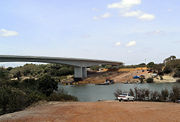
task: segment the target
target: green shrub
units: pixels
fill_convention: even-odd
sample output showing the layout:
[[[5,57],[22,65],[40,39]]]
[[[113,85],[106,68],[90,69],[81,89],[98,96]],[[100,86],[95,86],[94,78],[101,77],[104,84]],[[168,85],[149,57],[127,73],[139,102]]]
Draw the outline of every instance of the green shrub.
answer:
[[[139,101],[145,100],[145,98],[147,94],[146,91],[147,93],[147,89],[139,89],[135,87],[134,89],[135,99],[137,100],[141,100]]]
[[[179,98],[180,100],[180,88],[175,86],[172,88],[172,93],[170,95],[170,100],[174,102],[176,102]]]
[[[150,93],[149,89],[146,89],[145,92],[145,98],[146,96],[149,101],[149,97]]]
[[[155,91],[154,91],[152,92],[151,93],[151,101],[159,101],[160,96],[159,92]]]
[[[149,62],[147,65],[148,68],[153,68],[154,64],[154,62]]]
[[[130,89],[129,94],[132,96],[134,96],[134,93],[132,89]]]
[[[176,82],[179,83],[180,83],[180,79],[177,79]]]
[[[69,95],[64,93],[53,93],[46,99],[49,101],[78,101],[78,98],[74,96]]]
[[[26,79],[22,81],[20,85],[21,85],[21,87],[30,89],[35,90],[37,90],[39,86],[39,81],[34,79]]]
[[[169,95],[169,91],[166,89],[165,89],[161,91],[161,94],[160,101],[167,101],[167,99]]]
[[[154,79],[153,78],[150,78],[146,79],[146,82],[149,83],[153,83],[154,81]]]
[[[6,85],[8,82],[9,81],[9,77],[8,70],[4,69],[6,68],[0,67],[0,86]]]
[[[1,114],[12,112],[24,109],[27,105],[27,102],[28,98],[26,94],[22,91],[18,89],[12,87],[4,86],[2,87],[0,87],[0,108],[2,109]]]
[[[122,91],[120,89],[116,89],[115,93],[114,91],[114,96],[117,98],[121,93],[122,95]]]
[[[20,87],[20,82],[17,80],[12,80],[14,81],[10,81],[8,84],[8,85],[13,87],[18,88]]]
[[[166,66],[163,71],[165,74],[168,74],[172,72],[173,70],[170,66]]]
[[[173,77],[180,77],[180,70],[178,68],[175,72]]]
[[[47,96],[51,96],[49,95],[52,94],[55,89],[56,91],[58,87],[58,83],[48,75],[44,75],[44,76],[37,80],[39,80],[39,91],[40,91]]]
[[[37,102],[41,100],[45,100],[46,99],[46,95],[43,94],[38,91],[33,91],[28,89],[26,90],[25,91],[28,97],[27,104],[30,105]]]
[[[138,100],[143,101],[141,100],[145,100],[145,89],[138,89],[138,95],[137,93],[138,97]]]

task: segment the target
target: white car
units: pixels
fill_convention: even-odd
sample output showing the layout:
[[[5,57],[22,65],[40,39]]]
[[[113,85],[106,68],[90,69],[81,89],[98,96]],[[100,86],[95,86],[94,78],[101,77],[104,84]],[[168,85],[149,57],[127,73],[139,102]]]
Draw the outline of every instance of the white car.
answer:
[[[134,97],[129,95],[128,93],[124,93],[122,94],[117,97],[119,101],[134,101]]]

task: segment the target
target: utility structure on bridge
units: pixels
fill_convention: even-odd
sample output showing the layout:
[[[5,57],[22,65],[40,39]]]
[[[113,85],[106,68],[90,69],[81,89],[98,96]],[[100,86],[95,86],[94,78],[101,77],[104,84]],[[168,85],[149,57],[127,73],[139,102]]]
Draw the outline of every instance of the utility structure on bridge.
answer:
[[[47,63],[64,64],[74,66],[74,79],[76,80],[80,80],[87,77],[87,70],[86,68],[91,66],[100,65],[110,64],[111,65],[121,65],[124,63],[120,62],[111,61],[99,60],[88,59],[74,58],[68,58],[56,57],[52,57],[36,56],[26,56],[10,55],[0,55],[0,62],[36,62]]]

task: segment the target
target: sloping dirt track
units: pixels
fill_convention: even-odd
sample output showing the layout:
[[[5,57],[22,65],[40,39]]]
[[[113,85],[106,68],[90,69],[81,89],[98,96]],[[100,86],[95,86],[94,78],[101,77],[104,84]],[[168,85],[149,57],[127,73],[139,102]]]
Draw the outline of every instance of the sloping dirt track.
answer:
[[[149,102],[123,102],[111,101],[109,102],[53,102],[47,103],[30,108],[26,109],[26,110],[10,114],[5,114],[7,115],[0,116],[0,121],[3,122],[58,122],[180,122],[180,104],[172,103],[161,103],[155,102],[157,103]]]

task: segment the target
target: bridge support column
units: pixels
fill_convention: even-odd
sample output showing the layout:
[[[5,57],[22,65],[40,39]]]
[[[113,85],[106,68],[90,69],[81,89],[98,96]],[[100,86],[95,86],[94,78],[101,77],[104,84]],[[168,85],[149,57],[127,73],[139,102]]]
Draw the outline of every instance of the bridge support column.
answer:
[[[85,78],[87,77],[87,71],[86,67],[82,67],[82,71],[83,75],[82,73],[84,79]]]
[[[74,81],[79,81],[84,80],[82,79],[87,77],[87,71],[86,67],[74,67]]]

